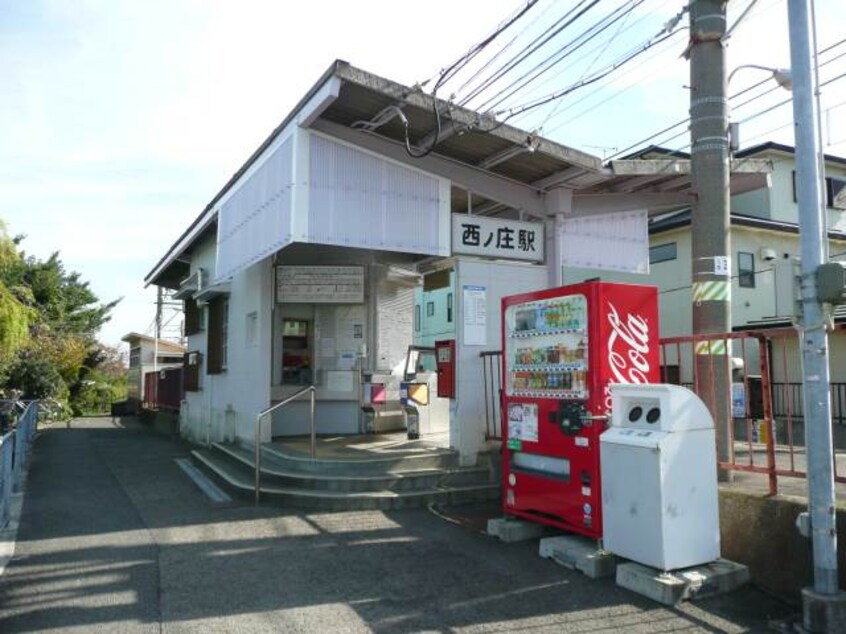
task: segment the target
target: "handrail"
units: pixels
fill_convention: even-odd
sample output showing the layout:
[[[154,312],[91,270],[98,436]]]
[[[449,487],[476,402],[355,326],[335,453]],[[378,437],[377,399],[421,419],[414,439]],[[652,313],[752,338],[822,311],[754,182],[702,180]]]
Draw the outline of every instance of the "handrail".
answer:
[[[261,450],[260,452],[261,424],[262,418],[268,414],[298,398],[310,391],[310,450],[311,458],[314,459],[316,454],[315,404],[315,393],[316,387],[311,385],[296,392],[283,400],[264,410],[260,411],[257,415],[255,429],[255,505],[259,506],[260,496]]]

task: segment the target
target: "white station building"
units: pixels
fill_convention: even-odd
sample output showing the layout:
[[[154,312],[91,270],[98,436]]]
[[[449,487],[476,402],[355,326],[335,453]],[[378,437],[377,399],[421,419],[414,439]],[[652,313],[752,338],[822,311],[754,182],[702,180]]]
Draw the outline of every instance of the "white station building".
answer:
[[[500,350],[500,300],[504,295],[562,285],[564,267],[648,272],[647,216],[691,205],[690,163],[684,159],[620,160],[603,164],[603,160],[432,97],[337,60],[166,251],[147,276],[145,283],[175,289],[184,301],[188,347],[180,428],[185,437],[199,443],[226,441],[253,444],[257,413],[310,385],[316,386],[317,434],[357,434],[363,430],[363,406],[371,400],[370,384],[385,386],[379,397],[386,414],[398,400],[409,345],[455,340],[455,390],[445,417],[420,432],[458,451],[465,465],[487,446],[481,352]],[[261,440],[309,431],[309,402],[304,398],[276,411]],[[732,192],[765,187],[769,161],[750,159],[732,162]]]

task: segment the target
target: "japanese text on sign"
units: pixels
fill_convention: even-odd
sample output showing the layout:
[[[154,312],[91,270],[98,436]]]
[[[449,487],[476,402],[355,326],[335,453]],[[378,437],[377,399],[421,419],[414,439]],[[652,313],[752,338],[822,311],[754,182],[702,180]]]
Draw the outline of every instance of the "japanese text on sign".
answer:
[[[452,220],[452,253],[457,254],[482,255],[492,257],[530,261],[542,261],[544,257],[544,224],[507,220],[499,220],[476,216],[454,214]]]
[[[277,266],[277,302],[284,303],[344,303],[355,304],[364,302],[364,269],[360,266]]]

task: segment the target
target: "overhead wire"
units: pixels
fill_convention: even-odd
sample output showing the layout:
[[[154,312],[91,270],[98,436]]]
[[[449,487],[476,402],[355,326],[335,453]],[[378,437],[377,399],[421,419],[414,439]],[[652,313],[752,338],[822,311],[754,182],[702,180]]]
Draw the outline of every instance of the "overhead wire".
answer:
[[[607,158],[612,159],[625,155],[632,150],[642,147],[647,143],[677,127],[689,123],[691,118],[687,117],[627,146]],[[770,82],[771,78],[767,77],[729,96],[729,102]],[[780,86],[775,86],[742,103],[732,107],[735,112],[741,108],[773,92],[780,90]],[[821,55],[830,52],[846,43],[846,37],[820,50]],[[741,123],[762,116],[771,110],[790,102],[788,99],[765,111],[739,122]],[[824,67],[846,55],[846,51],[819,64],[820,67]],[[653,144],[659,146],[666,142],[671,141],[688,132],[685,130],[680,133]],[[834,80],[830,80],[819,85],[822,87]]]
[[[419,152],[413,149],[409,133],[409,123],[407,118],[401,110],[397,108],[397,113],[404,127],[404,146],[407,154],[413,158],[422,158],[430,154],[439,142],[442,131],[441,115],[438,106],[437,92],[440,86],[467,64],[497,38],[501,34],[526,14],[540,0],[528,0],[525,7],[501,24],[490,34],[481,41],[470,48],[463,56],[441,71],[438,78],[433,87],[431,95],[436,128],[434,137],[427,148]]]
[[[467,78],[455,91],[458,95],[468,86],[477,75],[483,73],[491,65],[511,48],[518,39],[522,36],[536,23],[555,6],[554,0],[547,4],[546,8],[538,14],[522,29],[517,33],[506,43],[478,69],[475,74]]]
[[[515,23],[537,4],[538,0],[528,0],[525,6],[515,14],[500,25],[490,34],[481,41],[474,45],[460,58],[445,69],[441,71],[440,75],[433,88],[433,94],[443,84],[458,72],[477,55],[482,51],[502,33]]]
[[[598,85],[592,90],[587,91],[585,95],[564,106],[565,101],[558,101],[541,123],[538,128],[548,135],[564,126],[557,126],[551,129],[546,127],[549,122],[599,93],[603,91],[608,86]],[[597,49],[601,49],[583,74],[581,78],[598,62],[600,57],[606,53],[613,42],[619,39],[622,34],[632,29],[644,20],[646,16],[632,22],[628,21],[628,15],[620,26],[608,40]],[[638,68],[661,52],[659,48],[637,65]],[[632,82],[628,85],[614,94],[619,94],[633,87]],[[664,5],[668,4],[671,0],[665,0]],[[589,112],[594,108],[591,108],[583,112]],[[579,114],[568,122],[578,118]]]
[[[580,0],[580,2],[566,13],[540,35],[504,64],[497,69],[492,75],[485,79],[457,103],[462,106],[466,106],[484,91],[490,88],[506,74],[528,58],[532,54],[541,48],[553,38],[575,22],[602,0]]]
[[[478,109],[493,109],[500,105],[515,93],[560,63],[614,24],[631,13],[634,8],[641,4],[646,0],[628,0],[628,5],[622,5],[596,23],[590,26],[581,33],[531,68],[480,105]]]
[[[673,36],[676,32],[671,32],[656,39],[651,39],[637,48],[607,66],[601,71],[587,79],[579,81],[565,88],[535,100],[524,105],[497,112],[496,115],[505,115],[505,121],[521,113],[534,109],[561,98],[579,89],[594,83],[623,67],[631,61],[648,50]]]
[[[559,122],[553,127],[546,129],[548,121],[544,121],[545,135],[551,135],[568,125],[606,105],[624,93],[638,87],[638,82],[632,79],[630,72],[628,83],[624,86],[608,95],[603,99],[589,105],[578,113],[566,120]],[[550,121],[562,115],[606,89],[609,85],[601,85],[588,92],[581,98],[573,101],[564,107],[559,109],[554,116],[550,117]],[[631,69],[633,73],[636,69],[645,67],[650,61],[663,54],[673,45],[672,39],[668,39],[666,47],[655,47],[653,54],[645,57],[641,62]],[[565,104],[563,100],[558,104]]]

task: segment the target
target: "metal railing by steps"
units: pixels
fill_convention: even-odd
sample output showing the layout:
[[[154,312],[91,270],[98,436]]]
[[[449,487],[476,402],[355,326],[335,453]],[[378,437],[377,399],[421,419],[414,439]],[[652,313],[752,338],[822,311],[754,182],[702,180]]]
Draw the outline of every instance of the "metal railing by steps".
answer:
[[[260,502],[261,455],[261,427],[262,419],[267,415],[308,393],[310,394],[310,440],[311,458],[314,459],[316,454],[315,404],[315,386],[311,385],[298,391],[281,401],[266,409],[261,411],[257,416],[255,428],[255,444],[254,448],[255,454],[255,505],[258,506]]]

